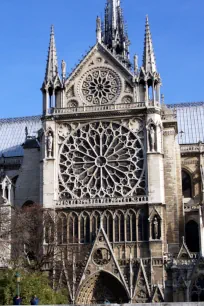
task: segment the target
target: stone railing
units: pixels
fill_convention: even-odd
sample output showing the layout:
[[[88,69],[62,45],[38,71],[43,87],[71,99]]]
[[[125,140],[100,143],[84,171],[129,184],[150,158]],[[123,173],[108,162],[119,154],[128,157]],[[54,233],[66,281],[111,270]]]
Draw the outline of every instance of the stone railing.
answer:
[[[148,203],[148,197],[146,196],[135,196],[137,197],[121,198],[106,198],[86,199],[80,199],[66,200],[62,200],[56,201],[55,205],[58,207],[71,207],[75,206],[79,207],[83,207],[92,206],[90,207],[97,206],[117,205],[125,205],[130,204],[128,205],[137,204],[144,204]]]
[[[204,145],[202,144],[198,145],[200,144],[190,144],[186,145],[181,145],[180,147],[181,153],[195,153],[204,152]]]
[[[52,115],[74,114],[85,113],[103,112],[116,111],[118,111],[125,110],[123,111],[130,110],[145,108],[146,107],[145,102],[138,102],[136,103],[127,103],[119,104],[99,105],[83,106],[79,107],[61,108],[50,108],[48,111],[49,114]]]

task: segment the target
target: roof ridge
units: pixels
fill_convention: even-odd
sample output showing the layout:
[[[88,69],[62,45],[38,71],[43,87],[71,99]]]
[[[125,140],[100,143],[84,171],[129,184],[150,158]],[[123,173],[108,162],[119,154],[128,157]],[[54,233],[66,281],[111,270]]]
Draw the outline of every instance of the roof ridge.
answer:
[[[34,116],[28,116],[20,117],[16,117],[10,118],[12,117],[8,118],[0,118],[0,123],[9,122],[15,122],[27,120],[37,120],[38,118],[38,121],[41,117],[41,115],[36,115]]]
[[[204,105],[204,101],[200,101],[198,102],[184,102],[172,104],[166,104],[168,108],[172,108],[185,107],[189,107],[202,106]]]

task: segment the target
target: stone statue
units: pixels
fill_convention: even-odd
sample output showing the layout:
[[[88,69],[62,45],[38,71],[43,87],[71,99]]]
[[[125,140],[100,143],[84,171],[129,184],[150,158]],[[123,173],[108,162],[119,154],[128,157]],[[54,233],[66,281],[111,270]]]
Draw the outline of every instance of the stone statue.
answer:
[[[47,157],[49,158],[53,157],[53,137],[51,132],[49,132],[47,139]]]
[[[157,217],[155,215],[153,222],[153,239],[159,239],[159,225]]]
[[[153,151],[151,152],[155,151],[155,130],[153,126],[151,126],[149,132],[149,145],[150,151]]]
[[[66,63],[63,59],[61,63],[61,64],[62,78],[65,79],[66,77]]]

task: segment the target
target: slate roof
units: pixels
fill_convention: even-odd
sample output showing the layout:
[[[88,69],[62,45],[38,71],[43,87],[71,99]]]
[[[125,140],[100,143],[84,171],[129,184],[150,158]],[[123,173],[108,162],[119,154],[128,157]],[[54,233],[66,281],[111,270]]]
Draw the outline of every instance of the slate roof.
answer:
[[[187,103],[175,104],[168,105],[169,108],[173,108],[176,109],[178,125],[178,138],[179,144],[189,144],[198,143],[200,140],[203,144],[204,142],[204,102],[195,102],[191,103]]]
[[[37,136],[37,132],[41,129],[41,116],[31,116],[29,117],[24,117],[4,119],[0,119],[0,157],[3,153],[5,157],[23,156],[23,149],[22,144],[25,143],[25,129],[27,126],[28,132],[28,136]],[[178,127],[178,140],[180,144],[190,144],[197,143],[200,141],[204,143],[204,102],[196,102],[194,103],[188,103],[174,104],[166,105],[170,108],[175,108],[177,113]]]
[[[0,157],[3,153],[5,157],[23,156],[23,149],[22,145],[25,141],[25,128],[27,127],[29,136],[37,136],[37,132],[41,127],[41,119],[40,121],[41,116],[32,116],[28,117],[24,117],[4,119],[0,119]]]

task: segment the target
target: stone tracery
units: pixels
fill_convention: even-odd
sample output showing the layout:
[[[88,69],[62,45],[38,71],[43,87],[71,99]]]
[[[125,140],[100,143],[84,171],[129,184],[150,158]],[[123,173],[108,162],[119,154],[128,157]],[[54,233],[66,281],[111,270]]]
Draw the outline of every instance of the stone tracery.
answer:
[[[79,87],[80,97],[81,95],[82,100],[89,104],[108,104],[115,102],[120,93],[121,86],[121,82],[119,77],[115,72],[110,69],[104,68],[95,68],[87,72],[82,78],[82,82],[80,82]]]
[[[144,167],[143,146],[139,137],[128,129],[116,123],[110,122],[93,122],[80,127],[74,131],[71,135],[66,138],[61,147],[60,152],[60,198],[82,198],[130,196],[145,193],[144,183],[142,179],[144,172]]]

